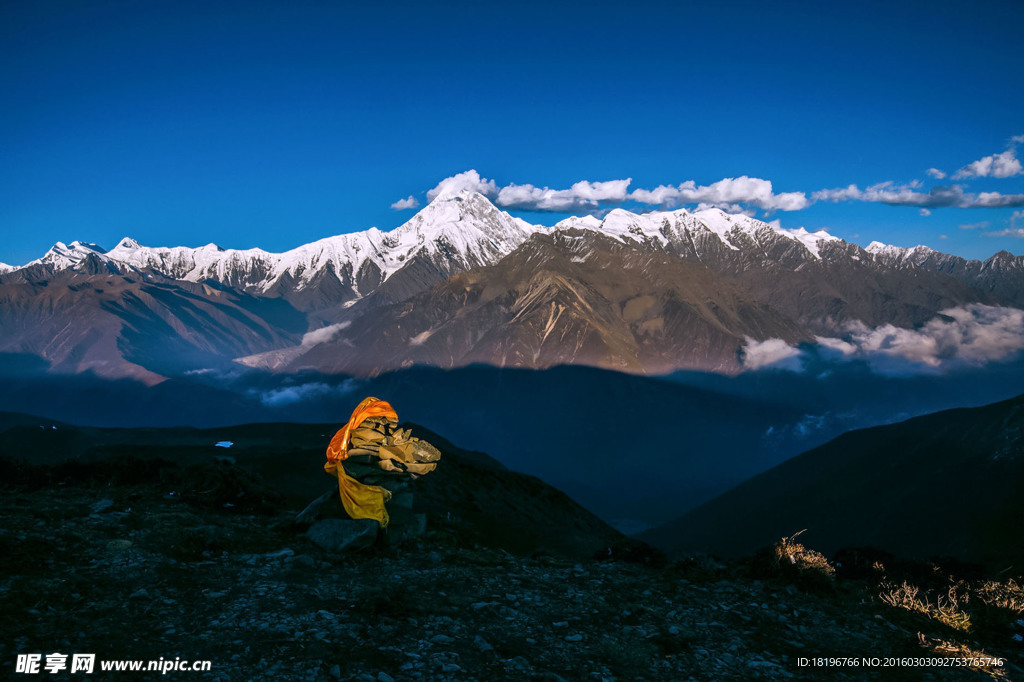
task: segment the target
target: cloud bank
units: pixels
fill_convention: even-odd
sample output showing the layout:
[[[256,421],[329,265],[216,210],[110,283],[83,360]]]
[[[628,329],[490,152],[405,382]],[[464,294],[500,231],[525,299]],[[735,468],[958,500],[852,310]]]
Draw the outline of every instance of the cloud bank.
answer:
[[[539,188],[529,184],[521,185],[511,184],[502,188],[497,195],[496,204],[502,207],[526,210],[556,212],[592,212],[601,208],[620,204],[627,199],[627,188],[632,180],[628,179],[599,182],[582,181],[575,183],[567,190],[556,190],[545,187]]]
[[[708,185],[699,185],[695,180],[687,180],[677,185],[660,185],[652,189],[636,188],[630,190],[631,178],[598,181],[581,180],[564,189],[512,183],[501,187],[492,179],[483,178],[476,170],[469,170],[444,179],[425,194],[428,200],[466,190],[477,192],[487,197],[500,207],[527,211],[595,214],[630,201],[665,210],[695,204],[698,210],[715,207],[733,213],[753,214],[756,208],[766,212],[803,210],[817,202],[857,201],[918,208],[920,215],[927,216],[935,208],[1024,208],[1024,194],[1007,194],[999,192],[967,192],[961,184],[942,185],[925,189],[920,179],[901,184],[887,180],[862,188],[854,183],[845,187],[822,189],[809,194],[802,191],[776,192],[771,180],[744,175],[724,178]],[[1006,151],[978,159],[950,175],[938,168],[929,168],[924,172],[933,179],[1007,178],[1024,174],[1024,168],[1016,155],[1017,145],[1024,142],[1024,135],[1012,138]],[[400,210],[418,207],[419,201],[411,195],[391,205],[393,209]]]
[[[810,204],[804,192],[789,192],[774,194],[771,181],[741,175],[737,178],[726,178],[707,186],[697,186],[694,181],[687,181],[675,187],[662,185],[652,190],[637,189],[629,195],[632,200],[645,204],[672,207],[686,203],[697,203],[712,207],[723,208],[746,204],[768,211],[780,210],[785,211],[801,210]]]
[[[737,213],[752,207],[770,211],[793,211],[805,208],[811,203],[803,192],[774,193],[772,181],[745,176],[726,178],[706,186],[691,180],[676,186],[661,185],[651,190],[639,189],[629,192],[631,178],[602,181],[581,180],[564,189],[512,183],[499,188],[495,182],[482,177],[476,170],[470,170],[444,179],[426,194],[429,201],[465,190],[477,192],[487,197],[503,208],[543,212],[561,212],[594,213],[631,201],[661,208],[675,208],[684,204],[697,204],[700,209],[714,207]],[[409,207],[404,202],[414,201],[413,197],[392,204],[392,208]]]
[[[902,328],[889,324],[871,328],[859,321],[848,324],[840,337],[816,337],[817,346],[806,349],[797,348],[780,339],[757,341],[748,338],[742,350],[744,368],[750,370],[771,368],[801,371],[809,351],[831,360],[864,360],[876,372],[884,374],[906,374],[941,371],[960,366],[978,366],[1009,359],[1024,349],[1024,311],[1013,308],[971,304],[943,310],[935,317],[917,329]]]
[[[745,369],[754,370],[765,368],[784,369],[791,371],[801,371],[803,366],[802,360],[803,352],[782,339],[774,338],[763,341],[757,341],[750,337],[745,337],[745,343],[742,349],[742,363]]]
[[[927,192],[918,191],[919,183],[900,185],[888,181],[874,185],[862,190],[856,184],[841,188],[820,190],[812,195],[812,200],[833,202],[850,201],[874,202],[897,206],[913,206],[931,209],[944,207],[967,208],[1000,208],[1024,206],[1024,194],[1004,194],[997,192],[965,193],[961,186],[957,185],[935,187]]]

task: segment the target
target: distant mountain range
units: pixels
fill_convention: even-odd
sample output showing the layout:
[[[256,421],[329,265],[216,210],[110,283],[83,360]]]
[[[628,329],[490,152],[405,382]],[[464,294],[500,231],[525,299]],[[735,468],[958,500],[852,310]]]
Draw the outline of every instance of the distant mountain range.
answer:
[[[905,249],[873,243],[865,249],[822,232],[810,233],[716,210],[655,212],[639,215],[617,208],[603,217],[569,218],[549,228],[529,224],[496,208],[482,195],[465,191],[438,196],[407,223],[387,233],[374,229],[324,239],[284,253],[204,247],[150,248],[126,238],[110,251],[83,242],[59,243],[42,257],[20,268],[0,267],[0,352],[38,356],[62,373],[90,371],[105,377],[132,377],[155,383],[166,377],[241,363],[278,372],[309,370],[368,375],[416,364],[453,368],[473,363],[532,368],[574,363],[649,375],[687,368],[733,373],[741,369],[745,344],[777,338],[788,344],[813,343],[818,335],[837,336],[850,322],[911,328],[931,320],[946,309],[972,303],[1024,308],[1024,259],[1002,251],[985,261],[970,261],[922,247]]]

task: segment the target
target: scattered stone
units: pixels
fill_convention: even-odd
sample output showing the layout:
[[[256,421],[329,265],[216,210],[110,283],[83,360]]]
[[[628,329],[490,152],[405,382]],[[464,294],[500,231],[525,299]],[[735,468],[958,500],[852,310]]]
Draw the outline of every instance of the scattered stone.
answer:
[[[371,519],[346,520],[338,519],[324,519],[313,524],[306,533],[307,537],[315,544],[324,549],[331,552],[341,552],[366,548],[372,546],[376,540],[379,526],[377,522]]]
[[[312,557],[306,554],[302,554],[294,557],[293,565],[304,568],[316,568],[316,560]]]
[[[90,506],[90,512],[95,515],[97,515],[110,508],[114,505],[114,500],[107,498],[98,501]]]
[[[504,667],[507,672],[513,672],[528,673],[532,668],[532,666],[528,660],[520,655],[504,661]]]
[[[282,559],[294,556],[295,552],[291,548],[286,548],[276,552],[267,553],[263,555],[263,559],[269,560]]]

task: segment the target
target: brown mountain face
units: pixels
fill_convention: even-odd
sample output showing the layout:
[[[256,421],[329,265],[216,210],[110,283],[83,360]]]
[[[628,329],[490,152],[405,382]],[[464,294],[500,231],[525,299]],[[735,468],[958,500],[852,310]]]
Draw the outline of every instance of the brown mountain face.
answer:
[[[153,384],[172,374],[222,363],[234,355],[296,344],[305,328],[304,317],[282,301],[254,298],[230,289],[136,274],[94,273],[65,270],[48,279],[0,281],[0,352],[36,355],[46,360],[54,372],[65,373],[93,372],[107,378],[136,378]]]
[[[997,289],[974,270],[954,275],[938,267],[934,260],[921,263],[875,256],[859,246],[838,240],[819,242],[820,258],[767,226],[750,233],[736,231],[730,239],[739,249],[731,250],[717,245],[675,241],[666,248],[686,261],[700,263],[711,270],[729,276],[755,301],[798,323],[807,334],[833,335],[842,323],[858,320],[872,327],[887,324],[910,328],[928,321],[943,309],[971,302],[1017,306],[1018,297],[1009,294],[1024,289],[1017,273],[1007,273],[997,280],[1002,283],[1010,276],[1014,282]],[[969,263],[953,256],[930,252],[963,263]]]
[[[746,335],[756,338],[778,337],[794,343],[809,339],[795,322],[754,301],[734,279],[667,253],[639,248],[590,231],[569,230],[535,235],[498,264],[458,275],[408,300],[361,315],[335,341],[314,346],[282,368],[290,372],[313,367],[322,371],[371,374],[416,363],[452,367],[476,363],[534,368],[566,364],[581,364],[638,373],[660,373],[683,367],[733,372],[738,366],[738,353]],[[247,364],[268,364],[259,358],[247,358]]]
[[[414,364],[451,367],[474,363],[531,368],[581,364],[636,373],[662,373],[684,368],[730,372],[740,370],[740,350],[748,337],[759,341],[775,337],[793,343],[842,334],[847,322],[914,328],[936,317],[944,309],[966,304],[1017,305],[1022,270],[1013,258],[1002,266],[998,256],[981,264],[921,248],[872,251],[836,239],[818,241],[817,254],[768,225],[743,229],[739,225],[728,234],[732,248],[711,231],[689,224],[685,215],[677,225],[663,225],[664,244],[637,228],[617,239],[597,229],[566,228],[534,235],[498,263],[471,271],[430,286],[439,274],[418,280],[419,295],[405,283],[417,270],[400,271],[375,293],[352,304],[339,319],[350,325],[333,342],[241,359],[243,363],[276,371],[312,370],[370,375]],[[385,294],[391,286],[402,291],[399,297]]]
[[[813,343],[815,335],[844,336],[850,324],[912,328],[930,321],[946,309],[971,303],[1024,306],[1024,258],[1000,253],[985,261],[969,261],[923,247],[907,249],[874,243],[865,249],[821,233],[809,234],[716,210],[635,214],[618,209],[598,218],[568,219],[549,230],[512,218],[478,194],[465,192],[435,200],[406,224],[388,233],[373,230],[320,240],[285,253],[222,250],[216,247],[152,249],[126,239],[110,252],[83,243],[59,244],[33,265],[0,274],[0,352],[38,355],[60,371],[154,378],[231,362],[282,372],[309,370],[370,375],[415,364],[450,368],[475,363],[528,368],[578,364],[636,373],[662,373],[680,369],[738,372],[745,339]]]

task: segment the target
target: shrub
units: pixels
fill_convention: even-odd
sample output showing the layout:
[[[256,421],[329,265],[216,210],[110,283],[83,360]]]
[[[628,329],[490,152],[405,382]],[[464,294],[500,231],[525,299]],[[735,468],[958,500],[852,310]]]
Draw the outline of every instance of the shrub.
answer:
[[[825,591],[832,591],[834,587],[835,568],[822,554],[796,542],[796,538],[806,531],[802,530],[791,536],[782,538],[770,547],[759,551],[753,559],[752,573],[757,577],[782,580],[810,590]]]

